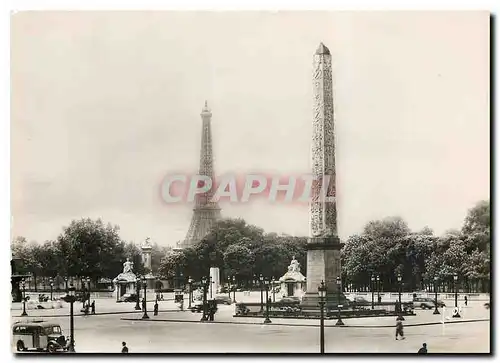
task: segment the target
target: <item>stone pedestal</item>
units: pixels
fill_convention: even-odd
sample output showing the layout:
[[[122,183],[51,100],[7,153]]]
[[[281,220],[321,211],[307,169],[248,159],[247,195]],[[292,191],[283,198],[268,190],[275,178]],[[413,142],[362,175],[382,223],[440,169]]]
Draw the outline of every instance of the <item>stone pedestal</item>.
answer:
[[[307,281],[306,294],[303,296],[301,306],[305,309],[309,309],[314,310],[319,309],[319,301],[318,288],[323,280],[327,289],[326,304],[327,308],[336,310],[339,302],[338,287],[336,279],[341,276],[340,253],[342,246],[337,236],[330,236],[328,237],[315,237],[309,238],[307,248]],[[340,295],[340,304],[346,306],[346,296],[341,292]]]
[[[210,296],[215,297],[218,292],[219,292],[220,286],[220,272],[218,267],[212,267],[210,268],[211,286],[209,286],[208,294],[209,298]]]

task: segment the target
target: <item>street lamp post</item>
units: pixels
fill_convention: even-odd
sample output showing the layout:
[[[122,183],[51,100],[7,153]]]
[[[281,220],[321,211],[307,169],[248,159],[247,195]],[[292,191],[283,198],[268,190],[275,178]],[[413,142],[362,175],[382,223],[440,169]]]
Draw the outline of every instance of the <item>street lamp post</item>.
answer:
[[[88,289],[88,306],[90,306],[90,302],[91,298],[90,297],[91,291],[91,287],[90,285],[91,281],[90,277],[88,277],[86,278]]]
[[[259,278],[260,286],[260,295],[261,299],[260,304],[260,312],[263,312],[264,308],[263,307],[263,281],[264,279],[262,274],[261,273]]]
[[[228,283],[227,287],[228,285],[228,296],[230,301],[231,299],[231,276],[228,276],[227,279]]]
[[[374,289],[375,281],[375,277],[372,275],[370,279],[371,279],[371,308],[373,311],[374,307]]]
[[[189,294],[188,296],[189,302],[188,307],[189,311],[191,309],[192,295],[192,287],[193,279],[190,277],[188,277]]]
[[[66,301],[70,303],[70,340],[68,350],[70,352],[75,352],[74,328],[74,302],[76,301],[75,292],[75,288],[72,283],[68,289],[68,293]]]
[[[52,302],[53,298],[53,280],[54,279],[50,278],[50,299]]]
[[[266,312],[265,317],[264,324],[268,324],[272,322],[271,321],[269,317],[269,305],[270,301],[268,291],[269,293],[269,281],[267,280],[264,281],[266,293]]]
[[[203,311],[201,321],[205,321],[208,320],[207,313],[207,285],[209,281],[210,280],[205,277],[202,277],[203,295]]]
[[[402,289],[402,278],[401,274],[398,273],[397,277],[399,288],[399,307],[398,316],[396,320],[399,321],[403,321],[405,320],[402,314],[402,303],[401,299]]]
[[[145,276],[143,276],[142,280],[144,288],[144,313],[142,317],[142,319],[149,319],[149,317],[147,313],[147,290],[146,292],[147,286],[147,280]]]
[[[319,303],[320,305],[320,354],[324,354],[324,348],[325,344],[324,340],[324,312],[325,300],[327,289],[325,285],[323,280],[322,280],[320,285],[318,288],[318,292],[320,299]]]
[[[344,324],[341,318],[341,308],[344,307],[340,304],[341,288],[341,279],[339,275],[336,279],[338,294],[337,293],[338,302],[337,300],[338,312],[338,319],[335,325],[339,325],[340,326],[344,325]]]
[[[458,275],[455,273],[453,276],[454,281],[455,299],[455,313],[451,316],[454,318],[459,318],[461,317],[458,310],[458,292],[457,287]]]
[[[26,311],[26,302],[25,285],[25,279],[22,279],[21,286],[22,284],[23,296],[23,311],[21,315],[22,316],[26,316],[28,315]]]
[[[136,303],[135,310],[142,310],[140,306],[140,301],[139,303],[140,297],[140,281],[141,281],[139,276],[137,276],[136,281]]]
[[[68,278],[66,277],[64,278],[65,282],[65,290],[67,294],[68,291]]]
[[[235,294],[237,286],[236,283],[236,278],[237,277],[233,276],[233,302],[236,303]]]
[[[272,290],[273,298],[273,304],[275,301],[275,285],[276,281],[274,277],[272,279],[272,288],[271,286]]]
[[[378,274],[376,277],[377,296],[377,303],[381,302],[380,301],[380,277]]]
[[[433,313],[435,315],[439,315],[440,313],[438,309],[437,289],[437,287],[438,278],[436,275],[434,278],[434,283],[435,301],[435,309]]]

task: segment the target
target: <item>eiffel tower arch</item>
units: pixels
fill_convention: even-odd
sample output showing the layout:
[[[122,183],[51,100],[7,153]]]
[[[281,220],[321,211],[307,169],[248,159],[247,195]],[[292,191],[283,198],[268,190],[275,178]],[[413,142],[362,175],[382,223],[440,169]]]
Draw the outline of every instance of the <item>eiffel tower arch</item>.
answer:
[[[183,248],[191,246],[197,243],[207,235],[215,224],[221,217],[221,210],[217,202],[212,200],[215,192],[214,184],[209,191],[195,195],[195,206],[189,228],[186,237],[182,242],[178,244],[178,248]],[[201,113],[202,123],[202,131],[200,157],[199,175],[209,177],[214,182],[213,158],[212,145],[211,122],[212,114],[206,101]]]

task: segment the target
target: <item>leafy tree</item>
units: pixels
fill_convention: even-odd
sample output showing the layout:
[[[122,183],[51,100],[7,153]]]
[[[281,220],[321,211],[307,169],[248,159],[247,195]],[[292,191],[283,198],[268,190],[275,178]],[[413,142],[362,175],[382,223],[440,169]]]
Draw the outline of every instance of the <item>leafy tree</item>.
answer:
[[[62,273],[71,276],[89,276],[95,279],[102,276],[113,278],[121,272],[123,261],[125,247],[119,236],[119,227],[110,224],[104,225],[101,219],[95,220],[88,219],[73,220],[69,226],[65,227],[57,240],[57,247]]]

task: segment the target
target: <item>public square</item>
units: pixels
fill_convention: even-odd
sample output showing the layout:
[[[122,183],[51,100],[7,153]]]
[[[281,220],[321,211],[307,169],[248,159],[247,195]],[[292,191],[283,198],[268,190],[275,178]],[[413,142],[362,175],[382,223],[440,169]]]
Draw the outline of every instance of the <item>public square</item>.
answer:
[[[490,353],[491,238],[488,88],[489,28],[491,20],[487,13],[429,14],[314,12],[162,12],[23,12],[12,17],[12,115],[11,338],[14,351],[106,353]]]
[[[319,320],[305,319],[273,319],[271,324],[262,324],[262,318],[234,318],[234,305],[220,305],[214,322],[199,322],[201,314],[184,311],[174,311],[178,308],[172,300],[159,302],[159,316],[153,316],[152,303],[148,304],[150,320],[141,320],[142,312],[134,312],[134,303],[117,303],[110,299],[96,299],[97,316],[81,316],[78,302],[74,308],[78,311],[75,320],[75,339],[76,351],[82,353],[115,353],[120,351],[122,341],[126,341],[131,353],[319,353]],[[443,326],[441,315],[433,315],[431,310],[416,310],[417,315],[405,317],[405,340],[394,340],[395,317],[377,317],[344,319],[345,327],[334,326],[335,319],[325,321],[325,353],[414,353],[426,342],[430,353],[489,353],[490,310],[484,308],[484,301],[472,301],[468,307],[462,309],[463,317],[459,319],[446,318]],[[12,321],[40,319],[58,322],[66,334],[69,330],[68,306],[58,309],[28,310],[29,317],[19,318],[19,309],[11,310]],[[258,292],[249,297],[252,302],[258,300]],[[236,299],[244,299],[243,292]],[[451,300],[446,302],[448,306],[453,305]],[[457,324],[456,320],[464,321]]]

